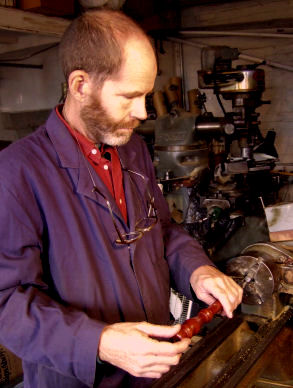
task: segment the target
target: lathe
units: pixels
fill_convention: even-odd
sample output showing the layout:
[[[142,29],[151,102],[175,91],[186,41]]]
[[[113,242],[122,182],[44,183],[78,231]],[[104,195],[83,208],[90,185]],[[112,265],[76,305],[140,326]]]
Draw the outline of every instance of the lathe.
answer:
[[[213,315],[221,310],[220,305],[216,302],[207,315],[203,309],[196,318],[195,333],[200,321],[201,331],[193,336],[189,350],[183,355],[179,364],[153,384],[153,388],[189,387],[206,388],[293,387],[293,327],[292,322],[293,306],[293,253],[285,249],[278,243],[260,243],[251,245],[244,249],[238,257],[228,260],[225,266],[225,272],[231,276],[243,287],[244,292],[242,305],[231,319]],[[191,323],[187,321],[182,325],[181,335],[188,337]]]

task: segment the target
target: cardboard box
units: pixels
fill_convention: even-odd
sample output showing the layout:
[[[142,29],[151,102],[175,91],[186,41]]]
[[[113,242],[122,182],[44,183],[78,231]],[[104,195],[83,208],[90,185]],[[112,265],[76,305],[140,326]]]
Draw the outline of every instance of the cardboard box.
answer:
[[[274,242],[283,241],[293,241],[293,202],[286,203],[280,203],[266,207],[264,208],[269,231],[270,241]]]
[[[74,0],[61,0],[63,1],[57,0],[19,0],[18,5],[20,9],[28,11],[35,12],[52,16],[68,16],[73,15],[75,10],[74,5]]]

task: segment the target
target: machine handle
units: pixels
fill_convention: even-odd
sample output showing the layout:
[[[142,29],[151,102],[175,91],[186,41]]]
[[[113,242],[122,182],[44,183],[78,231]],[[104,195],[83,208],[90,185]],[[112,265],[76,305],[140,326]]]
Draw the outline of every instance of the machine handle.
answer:
[[[217,300],[208,307],[199,311],[199,312],[196,316],[185,321],[181,326],[180,330],[172,339],[173,343],[181,340],[184,338],[190,338],[195,335],[199,332],[203,325],[209,322],[213,319],[214,315],[222,311],[223,308],[221,303]]]

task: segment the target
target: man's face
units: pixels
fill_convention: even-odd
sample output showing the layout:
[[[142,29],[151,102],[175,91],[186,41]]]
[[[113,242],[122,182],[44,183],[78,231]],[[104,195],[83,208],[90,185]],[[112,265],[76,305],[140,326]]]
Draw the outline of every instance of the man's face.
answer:
[[[139,125],[139,120],[135,119],[118,119],[117,115],[113,115],[103,106],[100,95],[95,96],[91,95],[89,103],[81,110],[81,117],[86,126],[87,136],[96,143],[104,143],[113,146],[126,144],[129,140],[133,132],[133,129]]]
[[[140,120],[146,119],[147,115],[145,107],[145,98],[148,93],[152,91],[157,71],[156,62],[153,51],[145,41],[137,40],[128,40],[125,47],[125,60],[119,72],[104,82],[101,87],[96,86],[96,82],[91,81],[91,92],[88,97],[87,102],[81,109],[81,119],[84,121],[86,136],[96,143],[103,143],[113,146],[117,146],[125,144],[129,141],[135,127],[139,125]]]

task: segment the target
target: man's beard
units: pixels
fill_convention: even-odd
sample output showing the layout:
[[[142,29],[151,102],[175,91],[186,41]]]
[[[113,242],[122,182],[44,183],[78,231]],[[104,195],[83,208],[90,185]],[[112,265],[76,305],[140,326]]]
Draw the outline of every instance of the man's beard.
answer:
[[[94,99],[91,95],[89,104],[82,108],[80,114],[83,121],[85,125],[87,133],[86,134],[90,139],[96,143],[103,143],[112,146],[118,146],[126,144],[129,141],[133,131],[129,130],[128,132],[122,129],[133,129],[139,125],[139,120],[133,119],[135,120],[115,122],[102,106],[99,98]]]

